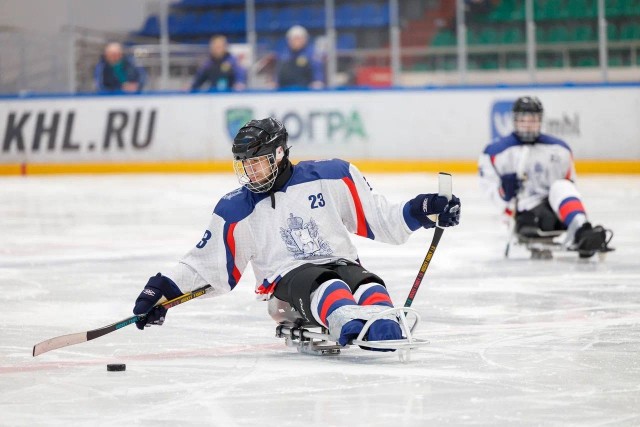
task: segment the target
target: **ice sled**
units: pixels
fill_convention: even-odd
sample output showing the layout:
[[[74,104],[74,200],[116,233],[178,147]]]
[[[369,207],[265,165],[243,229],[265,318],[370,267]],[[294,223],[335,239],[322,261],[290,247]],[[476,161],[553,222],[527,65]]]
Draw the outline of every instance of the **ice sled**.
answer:
[[[401,361],[408,361],[410,357],[410,352],[429,343],[428,340],[416,338],[412,335],[420,321],[420,316],[416,310],[408,307],[390,308],[379,313],[368,319],[359,335],[346,346],[341,346],[334,340],[330,336],[327,329],[309,323],[289,304],[274,297],[269,300],[269,314],[278,324],[276,328],[276,337],[285,339],[285,344],[290,347],[296,347],[297,352],[316,355],[340,355],[341,350],[353,345],[381,350],[396,350]],[[365,340],[369,327],[374,321],[389,315],[395,315],[403,332],[403,339],[398,340],[370,341]]]
[[[563,244],[564,236],[567,230],[560,230],[544,231],[538,228],[525,226],[511,233],[505,249],[505,258],[509,257],[511,246],[521,246],[528,250],[532,259],[553,259],[553,252],[578,252],[580,258],[589,258],[597,253],[601,261],[606,257],[606,253],[614,250],[614,248],[609,247],[608,244],[613,236],[612,230],[606,230],[607,237],[603,247],[588,251],[581,251],[577,249],[567,247]]]

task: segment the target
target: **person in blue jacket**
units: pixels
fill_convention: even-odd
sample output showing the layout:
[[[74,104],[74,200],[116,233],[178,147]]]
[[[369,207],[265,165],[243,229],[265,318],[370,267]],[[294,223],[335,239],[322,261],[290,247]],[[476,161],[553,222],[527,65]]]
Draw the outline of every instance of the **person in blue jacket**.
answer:
[[[237,59],[228,52],[227,40],[225,36],[218,35],[211,38],[209,45],[210,54],[207,60],[198,70],[192,82],[190,90],[194,92],[202,89],[212,91],[242,90],[246,88],[246,70],[238,63]]]
[[[94,71],[94,75],[95,85],[98,92],[115,92],[138,93],[142,91],[146,79],[146,75],[143,69],[137,66],[131,57],[124,55],[122,44],[113,41],[105,46],[103,54]]]
[[[287,30],[286,37],[288,46],[285,52],[278,57],[277,64],[277,87],[281,89],[286,88],[301,88],[320,89],[325,86],[324,66],[323,62],[309,44],[309,35],[306,29],[300,25],[296,25]]]

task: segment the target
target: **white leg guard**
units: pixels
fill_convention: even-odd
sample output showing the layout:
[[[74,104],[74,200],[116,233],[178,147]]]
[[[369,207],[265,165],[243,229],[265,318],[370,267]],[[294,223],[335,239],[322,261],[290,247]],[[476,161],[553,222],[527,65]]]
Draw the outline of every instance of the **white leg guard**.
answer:
[[[329,333],[332,338],[338,339],[343,325],[352,320],[356,319],[360,319],[366,322],[370,319],[389,309],[389,307],[381,306],[344,306],[337,309],[329,316],[327,318]],[[397,321],[396,316],[392,313],[378,318],[383,318]]]
[[[345,290],[348,292],[350,298],[353,300],[350,289],[346,283],[338,279],[331,279],[321,284],[311,295],[311,309],[313,318],[322,325],[329,327],[328,323],[323,319],[322,312],[322,305],[327,301],[324,301],[325,295],[336,290],[340,291]],[[355,299],[352,303],[355,304]]]
[[[393,304],[385,287],[378,283],[377,282],[360,285],[354,294],[354,298],[358,305],[366,307],[379,307],[373,312],[378,313],[389,308],[393,308]],[[382,317],[381,318],[397,321],[396,315],[390,314]],[[367,320],[372,317],[368,317],[367,319],[362,318],[363,320]]]
[[[549,203],[556,214],[564,223],[568,228],[564,244],[566,247],[573,242],[576,230],[580,228],[587,220],[585,210],[582,204],[580,194],[573,182],[564,179],[556,181],[551,185],[549,195]]]

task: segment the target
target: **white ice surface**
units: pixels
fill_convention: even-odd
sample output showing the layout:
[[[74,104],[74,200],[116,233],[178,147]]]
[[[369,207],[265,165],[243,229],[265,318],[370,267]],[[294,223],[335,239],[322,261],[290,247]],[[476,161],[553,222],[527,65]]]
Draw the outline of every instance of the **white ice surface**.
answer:
[[[337,357],[316,357],[299,354],[274,336],[275,324],[266,313],[266,305],[253,299],[253,276],[249,269],[233,293],[214,299],[196,300],[172,309],[164,326],[139,331],[133,325],[95,340],[32,357],[32,345],[49,338],[103,326],[129,316],[135,299],[149,276],[168,267],[200,239],[216,200],[237,185],[232,175],[4,177],[0,181],[0,426],[121,426],[439,426],[443,425],[540,426],[639,426],[640,418],[640,177],[623,176],[580,177],[579,186],[592,221],[614,229],[616,250],[604,260],[578,261],[575,253],[538,262],[515,250],[515,259],[503,260],[506,230],[492,206],[480,195],[475,176],[454,176],[453,191],[463,200],[462,226],[446,230],[412,306],[421,312],[424,321],[416,336],[432,341],[425,349],[413,353],[411,363],[401,364],[396,356],[349,348]],[[432,231],[420,230],[403,246],[392,246],[356,238],[363,264],[386,279],[394,303],[402,306],[431,241]],[[419,175],[367,175],[373,187],[396,200],[437,189],[437,174]],[[127,372],[106,372],[106,363],[127,363]]]

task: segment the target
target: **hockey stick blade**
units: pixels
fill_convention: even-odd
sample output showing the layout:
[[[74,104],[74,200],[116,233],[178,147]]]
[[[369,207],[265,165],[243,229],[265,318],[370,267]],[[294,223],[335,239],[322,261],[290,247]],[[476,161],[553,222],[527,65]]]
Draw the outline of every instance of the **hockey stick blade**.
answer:
[[[34,357],[49,351],[68,346],[77,344],[91,340],[115,331],[145,318],[147,314],[141,314],[132,316],[115,323],[96,329],[84,332],[70,334],[52,338],[34,345],[32,355]],[[171,300],[158,304],[167,309],[186,302],[203,295],[212,290],[211,285],[207,285],[192,291],[184,294]]]
[[[435,217],[436,227],[431,244],[411,289],[403,307],[410,307],[420,286],[427,269],[436,250],[444,230],[444,229],[437,224],[437,219]],[[447,197],[449,201],[452,196],[452,177],[449,173],[439,172],[439,195]]]

